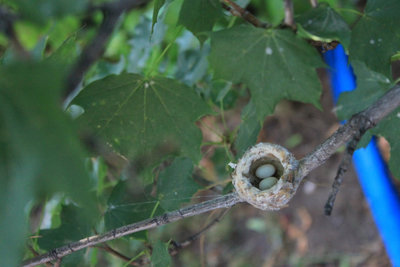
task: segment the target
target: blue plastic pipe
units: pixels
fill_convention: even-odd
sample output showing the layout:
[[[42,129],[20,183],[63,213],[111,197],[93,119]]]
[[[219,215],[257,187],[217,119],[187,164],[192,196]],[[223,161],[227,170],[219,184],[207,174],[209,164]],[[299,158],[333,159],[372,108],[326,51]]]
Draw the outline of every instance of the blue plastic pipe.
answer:
[[[400,197],[391,181],[387,167],[382,158],[376,144],[375,140],[372,140],[366,148],[356,150],[353,156],[354,165],[359,178],[360,183],[383,241],[388,255],[394,267],[400,267]],[[330,67],[329,71],[331,76],[331,81],[334,101],[336,103],[341,92],[353,90],[356,88],[356,80],[343,48],[340,44],[336,49],[328,51],[324,54],[325,60]]]

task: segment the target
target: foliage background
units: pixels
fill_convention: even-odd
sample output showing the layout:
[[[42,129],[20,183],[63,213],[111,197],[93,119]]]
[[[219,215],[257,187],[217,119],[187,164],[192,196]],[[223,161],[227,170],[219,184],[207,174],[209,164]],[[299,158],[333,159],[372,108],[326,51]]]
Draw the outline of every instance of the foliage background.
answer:
[[[86,15],[87,4],[100,4],[107,1],[55,1],[1,0],[1,4],[19,13],[21,19],[14,22],[16,37],[30,54],[30,61],[22,61],[7,34],[0,34],[1,67],[0,72],[0,167],[1,235],[0,256],[6,266],[16,266],[23,250],[26,258],[91,234],[154,216],[178,208],[184,203],[201,201],[230,190],[228,163],[237,159],[247,147],[260,140],[287,146],[299,159],[328,136],[338,125],[333,114],[326,76],[321,69],[318,73],[324,87],[320,103],[320,85],[314,69],[325,67],[319,55],[303,38],[326,41],[339,40],[349,51],[359,82],[365,90],[379,88],[369,94],[371,101],[381,95],[399,76],[390,72],[390,57],[397,52],[399,38],[397,31],[385,33],[380,42],[377,34],[388,27],[398,29],[399,22],[382,1],[371,0],[365,14],[375,17],[376,22],[370,25],[365,15],[360,17],[360,11],[366,4],[362,1],[320,1],[322,10],[312,11],[308,1],[293,1],[299,29],[297,36],[287,30],[267,31],[247,25],[243,20],[231,16],[220,7],[217,1],[158,0],[122,16],[101,58],[85,74],[82,93],[64,103],[65,111],[59,108],[66,75],[84,48],[95,35],[103,19],[101,11]],[[287,209],[278,213],[260,212],[240,205],[232,210],[221,223],[192,246],[172,258],[172,266],[271,266],[282,265],[305,266],[315,264],[350,266],[388,262],[354,175],[349,174],[331,219],[322,216],[322,208],[339,160],[339,152],[323,168],[313,173]],[[165,251],[170,239],[179,240],[195,232],[208,219],[203,216],[110,242],[111,246],[132,257],[139,255],[150,256],[149,244],[153,246],[151,265],[166,267],[171,260]],[[66,257],[62,263],[67,266],[123,266],[124,262],[98,248],[91,248]],[[282,0],[235,1],[275,27],[279,27],[284,16]],[[341,104],[349,107],[338,116],[347,117],[364,107],[347,105],[361,96],[356,93],[343,97]],[[396,132],[384,125],[374,131],[396,141]],[[102,145],[104,139],[125,157],[109,153]],[[80,140],[91,137],[94,129],[97,137],[87,142],[95,146],[83,146]],[[324,24],[323,11],[332,16],[326,28],[317,27]],[[257,46],[259,35],[266,46]],[[393,171],[397,176],[399,169],[392,163]],[[392,142],[392,160],[399,154],[394,152]],[[384,13],[375,12],[380,4]],[[370,50],[375,41],[379,48]],[[292,101],[279,101],[288,96]],[[377,54],[366,58],[372,50]],[[132,162],[126,170],[127,158]],[[387,6],[398,4],[393,0]]]

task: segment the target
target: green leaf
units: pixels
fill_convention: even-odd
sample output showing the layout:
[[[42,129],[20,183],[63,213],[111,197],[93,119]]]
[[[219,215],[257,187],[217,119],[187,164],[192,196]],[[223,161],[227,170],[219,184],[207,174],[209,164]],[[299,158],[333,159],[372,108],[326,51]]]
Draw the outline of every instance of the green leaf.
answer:
[[[157,23],[158,19],[158,15],[160,10],[164,5],[166,1],[167,0],[155,0],[154,3],[153,11],[152,24],[152,33],[154,29],[154,25]],[[167,5],[173,1],[174,0],[168,0],[167,3]]]
[[[41,38],[40,39],[32,50],[31,53],[32,58],[33,58],[37,61],[38,61],[42,60],[44,55],[46,46],[48,41],[48,37],[46,36],[45,36]]]
[[[157,241],[156,240],[152,245],[153,248],[151,258],[152,267],[167,267],[171,265],[171,259],[170,255],[168,251],[168,244],[162,242],[158,240]]]
[[[16,5],[20,15],[25,19],[31,20],[35,22],[42,23],[46,22],[49,18],[58,18],[63,17],[67,15],[73,14],[77,14],[83,11],[87,8],[88,4],[88,0],[56,0],[58,1],[50,0],[34,0],[36,1],[28,0],[14,0],[14,4]]]
[[[51,64],[57,65],[56,64],[60,65],[63,71],[65,72],[69,71],[69,70],[72,65],[76,60],[78,56],[78,54],[76,42],[76,36],[71,36],[66,39],[46,60],[47,61]]]
[[[210,88],[210,97],[213,103],[218,107],[224,110],[225,111],[234,108],[239,95],[238,91],[236,90],[232,87],[232,83],[224,81],[219,80],[215,80],[211,83]]]
[[[373,71],[366,66],[364,62],[353,62],[353,66],[357,79],[358,88],[354,91],[342,93],[337,104],[339,108],[338,113],[339,118],[344,119],[350,118],[354,114],[368,107],[386,93],[393,85],[388,78],[381,74]],[[400,167],[398,163],[400,160],[400,141],[398,137],[400,136],[400,107],[383,120],[374,128],[368,131],[360,143],[365,146],[372,135],[383,136],[389,141],[391,148],[391,155],[389,163],[390,170],[391,170],[395,177],[400,177]]]
[[[91,84],[82,90],[80,94],[73,100],[73,104],[81,105],[86,112],[77,120],[92,129],[97,135],[102,137],[115,149],[123,154],[136,156],[150,151],[158,146],[168,151],[175,150],[197,162],[200,158],[201,131],[192,123],[210,111],[208,106],[196,95],[192,89],[171,79],[158,77],[148,79],[135,74],[123,74],[119,75],[112,75]],[[159,156],[165,154],[162,149],[157,151]]]
[[[260,131],[262,126],[260,122],[257,118],[256,110],[254,105],[251,100],[243,110],[241,116],[242,122],[239,129],[234,145],[237,153],[237,158],[240,158],[248,148],[256,143],[258,135]]]
[[[82,215],[84,210],[72,205],[62,206],[61,219],[61,224],[59,228],[53,229],[40,230],[40,237],[38,241],[39,246],[43,249],[49,251],[53,249],[81,239],[91,234],[91,229],[92,225],[86,220],[82,220]],[[84,250],[81,250],[63,258],[63,266],[77,266],[79,262],[83,259]]]
[[[350,59],[364,61],[371,70],[384,74],[386,76],[391,77],[391,64],[390,59],[398,50],[400,46],[400,16],[397,14],[400,9],[400,1],[396,0],[369,0],[364,10],[364,14],[352,31],[350,50]]]
[[[320,56],[315,49],[303,40],[297,37],[290,30],[266,30],[249,26],[238,26],[227,30],[223,30],[212,34],[210,62],[215,72],[215,77],[226,79],[235,83],[243,82],[249,86],[256,111],[258,120],[262,120],[267,115],[272,113],[277,103],[282,99],[288,99],[311,103],[320,108],[319,101],[321,86],[314,68],[324,66]]]
[[[191,42],[195,38],[191,33],[187,32],[177,40],[180,45],[176,66],[176,71],[174,75],[175,78],[190,86],[194,85],[196,83],[206,76],[208,71],[208,62],[207,57],[209,53],[210,49],[209,44],[203,44],[201,48],[195,47],[188,47],[187,44]],[[197,45],[197,39],[196,42]]]
[[[190,198],[198,191],[199,187],[194,181],[192,177],[193,168],[193,164],[191,160],[187,158],[176,158],[172,164],[162,171],[159,175],[157,185],[157,198],[159,199],[161,207],[167,211],[171,211],[180,208],[181,204],[186,202],[190,202]]]
[[[144,16],[142,16],[137,24],[134,29],[134,34],[131,40],[130,38],[131,49],[129,53],[126,71],[128,72],[137,73],[141,73],[146,66],[146,65],[154,51],[157,51],[157,45],[162,43],[165,34],[166,26],[164,25],[162,20],[157,23],[152,32],[151,20]]]
[[[50,195],[55,192],[62,192],[78,203],[84,203],[89,207],[89,179],[84,167],[83,159],[84,154],[70,120],[60,108],[60,92],[64,77],[57,66],[46,64],[30,64],[12,65],[0,68],[0,198],[0,215],[2,219],[0,223],[0,236],[8,242],[0,242],[0,257],[4,266],[15,266],[20,259],[17,254],[24,242],[23,236],[26,230],[26,221],[24,210],[27,203],[39,195],[44,196]]]
[[[267,21],[273,25],[276,26],[280,24],[284,18],[284,2],[280,0],[269,0],[267,1],[263,1],[265,6],[265,13]],[[246,5],[242,5],[240,6],[244,6]]]
[[[371,70],[363,62],[357,61],[353,61],[352,66],[356,77],[357,83],[357,89],[354,91],[344,92],[340,95],[337,106],[337,114],[339,119],[343,120],[348,119],[353,115],[363,110],[369,106],[373,103],[387,91],[392,85],[390,79],[381,74]]]
[[[350,44],[351,30],[347,24],[339,14],[335,12],[332,8],[325,4],[321,4],[316,8],[314,8],[307,12],[296,18],[297,25],[300,31],[302,37],[309,38],[317,41],[321,41],[330,42],[334,40],[340,41],[347,50]]]
[[[205,32],[211,31],[213,27],[215,22],[222,16],[222,9],[221,4],[219,0],[184,0],[179,16],[178,22],[184,26],[189,30],[198,38],[202,44],[208,37]]]
[[[153,26],[154,28],[154,25],[157,21],[159,11],[164,4],[165,4],[165,0],[155,0],[154,3],[153,12],[153,16],[152,20]]]
[[[114,188],[107,202],[107,210],[104,216],[106,230],[110,230],[119,227],[136,222],[150,218],[154,209],[157,209],[157,200],[139,190],[137,184],[135,189],[140,192],[134,192],[134,194],[128,191],[128,186],[127,182],[119,182]],[[141,231],[133,235],[135,238],[143,240],[147,239],[147,232]]]

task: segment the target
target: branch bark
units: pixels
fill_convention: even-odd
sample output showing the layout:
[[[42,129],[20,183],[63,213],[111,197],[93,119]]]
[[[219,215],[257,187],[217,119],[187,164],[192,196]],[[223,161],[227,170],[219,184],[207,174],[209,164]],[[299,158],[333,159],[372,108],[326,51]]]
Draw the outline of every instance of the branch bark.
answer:
[[[284,24],[292,28],[295,28],[294,15],[293,2],[290,0],[284,0],[284,7],[285,13]]]
[[[352,157],[362,136],[364,135],[365,131],[364,129],[360,129],[359,132],[347,145],[346,151],[339,166],[337,174],[332,185],[332,189],[324,208],[325,215],[330,216],[332,212],[335,200],[338,193],[343,180],[343,178],[349,167],[352,160]]]
[[[222,3],[222,7],[226,10],[228,11],[234,16],[240,17],[245,20],[252,24],[253,26],[263,28],[267,28],[269,25],[266,23],[261,21],[256,17],[252,14],[231,0],[222,0],[227,4]]]
[[[178,220],[221,208],[228,208],[242,201],[235,192],[214,199],[180,209],[175,211],[169,212],[157,217],[148,219],[135,223],[117,228],[106,233],[85,238],[79,241],[68,244],[67,245],[53,250],[47,253],[23,262],[22,266],[30,267],[45,263],[50,261],[57,260],[78,250],[92,246],[140,231],[153,228],[173,222]]]

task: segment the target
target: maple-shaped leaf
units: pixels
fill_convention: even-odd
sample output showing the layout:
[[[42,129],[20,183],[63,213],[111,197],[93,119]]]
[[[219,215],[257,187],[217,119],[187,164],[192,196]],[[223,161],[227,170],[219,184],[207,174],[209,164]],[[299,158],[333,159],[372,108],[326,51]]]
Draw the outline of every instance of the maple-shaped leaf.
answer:
[[[72,101],[86,110],[83,115],[78,118],[80,124],[89,127],[98,136],[104,139],[116,150],[124,155],[135,156],[148,152],[155,148],[160,148],[170,151],[175,150],[197,162],[200,158],[200,146],[202,138],[200,130],[193,123],[205,114],[210,112],[209,108],[196,94],[193,89],[174,80],[160,77],[146,78],[136,74],[121,74],[108,76],[89,85],[81,91],[79,95]],[[161,149],[158,154],[163,154]]]
[[[369,0],[365,8],[364,13],[352,32],[350,48],[350,59],[363,61],[371,70],[379,72],[390,78],[391,72],[391,63],[390,58],[400,49],[400,15],[399,17],[400,4],[400,0]]]
[[[258,121],[263,119],[267,115],[272,113],[277,103],[282,99],[287,99],[310,103],[320,108],[319,100],[321,87],[315,68],[324,66],[320,56],[317,51],[306,42],[288,30],[272,29],[267,30],[243,25],[213,33],[211,37],[211,50],[210,61],[216,76],[236,83],[243,82],[251,89],[252,100],[256,108]]]

